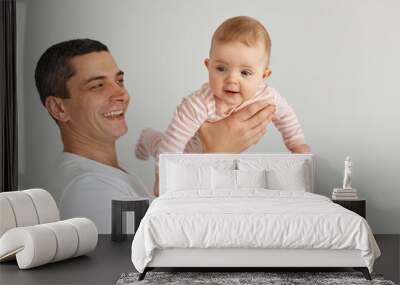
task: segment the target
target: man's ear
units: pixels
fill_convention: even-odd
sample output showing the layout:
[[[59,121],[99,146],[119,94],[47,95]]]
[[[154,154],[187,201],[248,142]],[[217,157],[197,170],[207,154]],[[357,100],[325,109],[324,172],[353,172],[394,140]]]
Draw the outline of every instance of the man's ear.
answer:
[[[272,72],[269,68],[265,68],[264,72],[263,73],[263,79],[267,79],[271,74]]]
[[[48,96],[45,101],[45,105],[48,111],[55,120],[62,122],[67,122],[69,119],[69,115],[67,111],[66,110],[64,103],[62,99],[54,96]]]
[[[207,69],[209,68],[209,58],[208,58],[204,60],[204,63]]]

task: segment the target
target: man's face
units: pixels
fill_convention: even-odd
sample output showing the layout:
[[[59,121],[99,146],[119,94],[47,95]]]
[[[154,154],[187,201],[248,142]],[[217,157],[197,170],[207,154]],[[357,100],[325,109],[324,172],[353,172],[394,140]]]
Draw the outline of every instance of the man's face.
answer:
[[[118,67],[110,53],[105,51],[101,52],[95,52],[75,57],[70,60],[70,64],[74,67],[75,73],[67,82],[67,88],[69,92],[70,98],[63,100],[64,105],[67,118],[64,122],[75,137],[90,141],[95,140],[101,143],[115,142],[121,136],[127,132],[127,126],[125,120],[125,114],[129,101],[129,95],[124,86],[124,78],[123,73]]]

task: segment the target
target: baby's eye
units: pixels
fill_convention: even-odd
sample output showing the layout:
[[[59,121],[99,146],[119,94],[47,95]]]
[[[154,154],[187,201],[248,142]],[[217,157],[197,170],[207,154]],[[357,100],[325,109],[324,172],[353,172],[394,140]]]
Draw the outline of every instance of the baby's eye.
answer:
[[[226,70],[225,67],[221,66],[217,66],[219,67],[216,67],[216,70],[219,72],[224,72]]]
[[[252,75],[252,72],[248,70],[244,70],[242,71],[241,72],[242,76],[247,77]]]

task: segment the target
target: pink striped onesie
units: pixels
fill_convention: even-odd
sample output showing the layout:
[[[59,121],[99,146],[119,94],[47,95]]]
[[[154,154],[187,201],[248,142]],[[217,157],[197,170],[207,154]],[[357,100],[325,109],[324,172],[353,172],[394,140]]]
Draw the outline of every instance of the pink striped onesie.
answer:
[[[293,109],[281,95],[273,88],[264,83],[256,93],[254,97],[244,102],[239,106],[231,110],[225,114],[221,114],[216,108],[216,101],[208,82],[199,90],[184,98],[181,103],[177,108],[173,117],[172,121],[164,133],[157,132],[150,129],[145,129],[140,136],[136,151],[136,156],[141,159],[147,159],[149,155],[153,156],[157,162],[159,154],[164,153],[202,152],[202,148],[200,140],[197,135],[198,130],[204,122],[214,122],[225,118],[234,112],[256,101],[265,100],[276,106],[276,111],[273,116],[272,121],[281,134],[284,142],[288,149],[296,145],[305,144],[304,135],[297,117]]]

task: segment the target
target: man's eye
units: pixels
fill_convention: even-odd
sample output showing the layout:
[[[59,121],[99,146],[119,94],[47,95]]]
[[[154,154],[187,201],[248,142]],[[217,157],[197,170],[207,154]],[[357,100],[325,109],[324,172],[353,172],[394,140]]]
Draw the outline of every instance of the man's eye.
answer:
[[[242,72],[241,70],[241,74],[245,77],[251,76],[252,74],[252,72],[247,70],[243,70]]]
[[[117,80],[117,82],[120,86],[124,86],[124,79],[121,79]]]
[[[91,87],[90,89],[93,90],[97,90],[102,88],[104,86],[102,85],[104,84],[101,83],[97,84]]]
[[[216,70],[219,72],[224,72],[226,70],[225,67],[219,66],[215,68],[217,69]]]

